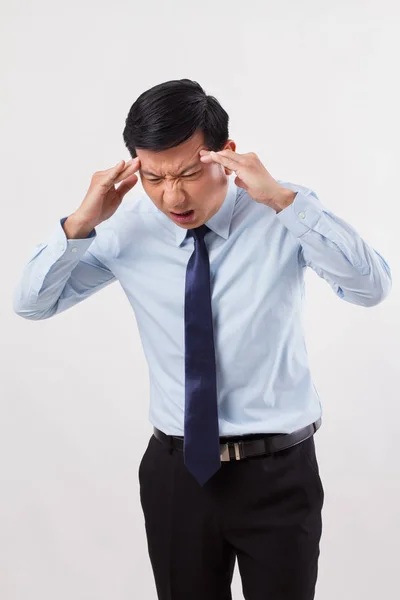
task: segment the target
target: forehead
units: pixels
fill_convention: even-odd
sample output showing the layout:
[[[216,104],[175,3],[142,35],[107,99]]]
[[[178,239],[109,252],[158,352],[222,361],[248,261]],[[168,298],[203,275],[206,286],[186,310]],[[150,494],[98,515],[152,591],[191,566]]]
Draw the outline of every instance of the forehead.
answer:
[[[194,157],[188,161],[182,161],[174,163],[170,161],[158,161],[154,160],[150,161],[143,160],[139,156],[141,165],[140,172],[146,175],[154,175],[158,177],[164,177],[164,175],[171,175],[176,177],[204,166],[204,163],[200,162],[200,155],[198,158]]]
[[[201,162],[199,153],[201,149],[207,148],[199,136],[194,136],[179,146],[159,152],[137,149],[137,154],[140,160],[141,165],[140,172],[144,174],[161,176],[168,175],[177,176],[185,172],[205,165]]]

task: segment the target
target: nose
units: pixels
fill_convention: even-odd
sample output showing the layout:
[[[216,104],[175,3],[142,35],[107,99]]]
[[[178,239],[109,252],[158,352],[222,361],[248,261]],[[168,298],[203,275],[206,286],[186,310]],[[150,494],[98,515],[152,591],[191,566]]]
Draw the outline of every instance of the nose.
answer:
[[[181,212],[185,210],[185,205],[187,205],[187,202],[183,194],[177,191],[168,193],[164,192],[163,198],[164,204],[167,208],[169,210],[173,212]]]

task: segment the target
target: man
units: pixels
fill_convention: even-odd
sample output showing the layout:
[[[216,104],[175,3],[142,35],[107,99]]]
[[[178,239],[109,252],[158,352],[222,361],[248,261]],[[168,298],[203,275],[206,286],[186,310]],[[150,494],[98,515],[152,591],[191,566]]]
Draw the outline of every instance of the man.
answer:
[[[237,557],[245,600],[313,600],[315,592],[324,492],[318,469],[313,435],[321,423],[321,403],[310,374],[301,321],[305,268],[310,267],[329,284],[340,299],[369,308],[384,300],[392,286],[389,265],[351,226],[324,207],[313,189],[273,179],[255,153],[239,154],[234,141],[228,138],[228,115],[215,98],[207,95],[198,83],[185,79],[166,82],[143,93],[130,108],[123,136],[132,159],[94,174],[83,202],[71,216],[62,218],[47,241],[36,248],[14,293],[15,313],[29,319],[47,319],[69,308],[118,279],[135,312],[150,375],[150,419],[155,429],[139,466],[140,491],[149,550],[158,596],[162,600],[230,600],[233,569]],[[121,201],[138,180],[138,170],[145,193],[133,202]]]

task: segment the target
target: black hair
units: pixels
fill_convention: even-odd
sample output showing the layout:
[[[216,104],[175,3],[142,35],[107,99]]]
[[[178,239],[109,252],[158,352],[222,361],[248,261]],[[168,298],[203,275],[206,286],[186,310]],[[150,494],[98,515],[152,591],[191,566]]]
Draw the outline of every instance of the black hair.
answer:
[[[200,85],[195,81],[185,79],[168,81],[157,85],[144,92],[139,96],[130,109],[126,119],[123,134],[124,142],[132,158],[137,156],[136,149],[148,149],[156,152],[175,147],[187,140],[197,131],[202,131],[204,135],[204,142],[208,150],[220,151],[229,138],[228,126],[229,122],[229,116],[214,96],[208,96]]]

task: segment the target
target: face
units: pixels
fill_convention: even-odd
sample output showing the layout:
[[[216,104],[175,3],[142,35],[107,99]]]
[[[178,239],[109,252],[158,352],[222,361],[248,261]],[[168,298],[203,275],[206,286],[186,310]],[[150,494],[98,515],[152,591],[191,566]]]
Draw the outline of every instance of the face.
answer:
[[[209,150],[204,143],[204,133],[199,131],[186,141],[178,146],[161,152],[156,152],[137,148],[136,152],[140,160],[140,173],[143,189],[157,207],[178,225],[186,229],[198,227],[210,219],[219,209],[223,203],[228,189],[229,182],[228,177],[232,171],[214,162],[210,163],[203,163],[200,159],[199,151],[203,149]],[[190,218],[186,221],[179,220],[173,213],[181,213],[192,210]],[[236,145],[234,141],[228,140],[223,149],[230,149],[235,151]]]

